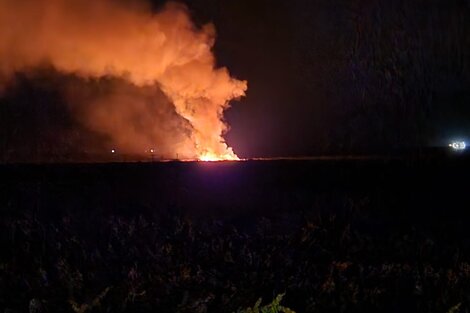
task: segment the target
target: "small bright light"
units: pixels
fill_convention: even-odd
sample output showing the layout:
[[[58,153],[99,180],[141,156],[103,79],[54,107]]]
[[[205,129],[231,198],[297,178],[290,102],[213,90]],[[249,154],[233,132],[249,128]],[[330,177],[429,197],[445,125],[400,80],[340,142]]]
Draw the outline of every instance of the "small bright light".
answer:
[[[459,151],[461,151],[466,149],[466,145],[465,141],[455,141],[451,143],[450,142],[449,147],[450,147],[454,150]]]
[[[115,149],[112,149],[111,152],[112,153],[114,154],[116,152]]]
[[[150,149],[150,153],[154,153],[154,149]]]

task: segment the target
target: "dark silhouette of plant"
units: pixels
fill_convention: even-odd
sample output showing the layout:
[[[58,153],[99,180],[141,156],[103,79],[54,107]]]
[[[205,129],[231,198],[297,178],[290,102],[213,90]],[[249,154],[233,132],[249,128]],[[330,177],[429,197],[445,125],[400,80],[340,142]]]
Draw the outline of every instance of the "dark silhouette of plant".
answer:
[[[295,313],[294,311],[288,308],[281,305],[280,304],[281,301],[284,296],[284,294],[279,294],[271,303],[263,306],[261,306],[262,298],[258,299],[254,306],[251,308],[247,308],[242,310],[238,310],[237,313]]]

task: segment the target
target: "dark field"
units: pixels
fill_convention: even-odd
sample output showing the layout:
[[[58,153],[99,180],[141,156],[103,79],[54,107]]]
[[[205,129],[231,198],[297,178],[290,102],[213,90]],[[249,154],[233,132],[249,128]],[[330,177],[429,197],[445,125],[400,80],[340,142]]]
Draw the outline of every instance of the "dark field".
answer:
[[[283,304],[298,312],[448,312],[453,306],[456,312],[468,312],[470,300],[470,237],[469,233],[470,201],[469,185],[470,159],[462,156],[408,159],[341,159],[256,161],[217,163],[140,163],[44,165],[0,165],[0,243],[0,312],[232,312],[252,305],[261,296],[267,303],[278,294],[285,293]]]

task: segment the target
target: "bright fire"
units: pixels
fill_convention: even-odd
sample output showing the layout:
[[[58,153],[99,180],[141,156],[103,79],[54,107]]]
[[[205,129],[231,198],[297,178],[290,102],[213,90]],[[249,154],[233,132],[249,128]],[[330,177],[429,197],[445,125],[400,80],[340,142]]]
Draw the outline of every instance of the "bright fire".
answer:
[[[232,153],[233,154],[226,154],[222,155],[208,152],[203,154],[197,159],[200,161],[208,162],[223,161],[238,161],[240,160],[239,157]]]

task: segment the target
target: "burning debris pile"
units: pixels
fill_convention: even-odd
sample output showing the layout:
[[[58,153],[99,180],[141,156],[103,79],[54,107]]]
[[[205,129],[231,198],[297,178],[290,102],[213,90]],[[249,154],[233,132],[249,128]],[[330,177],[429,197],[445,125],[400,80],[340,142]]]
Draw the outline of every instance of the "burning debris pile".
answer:
[[[124,152],[132,154],[143,153],[149,147],[158,147],[160,157],[169,158],[211,160],[238,159],[232,148],[227,145],[222,136],[229,129],[223,119],[223,113],[229,106],[230,100],[244,96],[248,82],[232,78],[226,68],[217,68],[212,48],[215,40],[215,31],[212,24],[198,28],[192,23],[186,6],[170,2],[155,14],[147,4],[140,2],[134,3],[98,0],[89,1],[75,0],[27,0],[22,1],[4,1],[0,3],[0,82],[3,89],[13,80],[16,73],[28,73],[41,66],[51,66],[60,74],[77,76],[84,83],[65,86],[64,93],[74,118],[87,129],[107,137]]]

